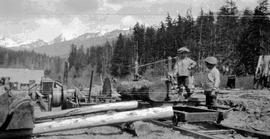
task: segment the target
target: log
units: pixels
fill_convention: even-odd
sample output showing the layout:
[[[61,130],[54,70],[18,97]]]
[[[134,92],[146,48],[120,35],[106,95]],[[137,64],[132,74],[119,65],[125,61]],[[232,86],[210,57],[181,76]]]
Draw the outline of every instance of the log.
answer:
[[[92,116],[80,118],[75,118],[56,121],[46,122],[38,124],[35,124],[35,126],[33,130],[33,135],[36,135],[46,133],[62,131],[69,130],[85,128],[92,127],[100,126],[117,124],[121,123],[130,122],[141,120],[158,119],[165,118],[169,118],[173,116],[173,109],[170,105],[166,107],[160,107],[145,109],[129,111],[100,115]]]
[[[130,93],[130,91],[134,91],[134,90],[136,91],[141,89],[142,88],[148,87],[152,85],[153,85],[153,83],[147,80],[141,80],[137,81],[125,81],[121,82],[115,86],[117,86],[117,89],[119,89],[119,91],[128,92]]]
[[[250,90],[236,89],[227,90],[225,89],[220,89],[218,93],[219,94],[232,94],[245,93],[243,92],[248,93],[252,93],[256,92],[257,93],[263,92],[264,91],[256,90]],[[200,89],[196,89],[195,91],[194,89],[194,93],[204,93],[204,90]]]
[[[138,81],[124,81],[116,85],[117,93],[118,91],[121,96],[121,99],[124,100],[141,100],[148,101],[149,99],[149,89],[150,87],[153,83],[147,80],[140,80]]]
[[[79,108],[69,109],[60,111],[50,112],[44,112],[39,115],[35,116],[35,119],[36,121],[41,120],[51,119],[60,118],[71,116],[81,115],[93,113],[106,111],[115,110],[117,111],[134,109],[138,108],[138,102],[136,101],[128,101],[126,102],[122,102],[112,103],[102,104],[90,106]]]

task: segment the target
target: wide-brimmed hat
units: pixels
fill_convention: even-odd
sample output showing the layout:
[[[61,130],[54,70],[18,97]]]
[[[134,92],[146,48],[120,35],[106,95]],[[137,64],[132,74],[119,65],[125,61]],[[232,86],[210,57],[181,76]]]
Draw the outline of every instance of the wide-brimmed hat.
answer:
[[[189,53],[190,51],[188,48],[184,47],[180,48],[177,50],[177,53],[181,53],[185,52]]]
[[[207,57],[204,61],[210,64],[216,65],[218,62],[217,58],[213,57]]]

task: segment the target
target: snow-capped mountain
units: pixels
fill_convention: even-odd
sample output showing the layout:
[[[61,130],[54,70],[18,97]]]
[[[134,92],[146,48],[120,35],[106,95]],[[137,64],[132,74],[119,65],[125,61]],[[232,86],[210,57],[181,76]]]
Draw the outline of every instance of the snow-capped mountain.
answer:
[[[35,41],[27,44],[24,44],[17,47],[21,47],[29,49],[43,46],[48,45],[48,43],[40,39],[39,39]]]
[[[83,40],[91,38],[97,37],[101,34],[98,32],[96,33],[86,33],[81,35],[76,38],[76,39],[81,40]]]
[[[12,39],[5,38],[0,40],[0,47],[2,43],[3,44],[9,44],[7,45],[3,45],[1,46],[8,47],[13,50],[25,50],[34,51],[38,53],[46,54],[50,56],[58,56],[65,57],[69,54],[71,45],[74,44],[78,46],[84,46],[85,48],[93,46],[101,45],[105,43],[108,41],[110,42],[116,39],[120,33],[125,34],[123,35],[128,35],[133,32],[130,30],[113,30],[115,31],[108,32],[104,34],[102,34],[99,32],[91,33],[87,33],[83,34],[71,39],[68,37],[63,37],[66,35],[61,34],[54,39],[50,42],[49,43],[42,40],[30,41],[17,43],[16,41],[12,41]]]
[[[128,35],[132,33],[132,30],[113,30],[115,31],[108,32],[102,35],[100,32],[92,33],[86,33],[79,36],[70,40],[67,40],[60,43],[49,44],[49,45],[38,47],[34,49],[32,49],[36,52],[44,54],[51,56],[56,56],[67,57],[70,52],[71,47],[69,47],[73,44],[79,47],[82,46],[84,46],[84,48],[88,48],[94,46],[96,46],[104,44],[108,41],[111,42],[115,40],[119,35],[121,33],[125,35]]]
[[[30,43],[30,41],[19,44],[19,46],[8,47],[11,49],[16,50],[32,50],[39,47],[48,45],[48,43],[43,41],[44,40],[39,39],[35,41],[31,41]]]
[[[50,42],[49,41],[49,45],[63,42],[67,40],[64,36],[65,35],[61,34],[55,38]]]
[[[15,41],[11,39],[6,37],[2,37],[1,39],[0,37],[0,46],[7,47],[12,47],[20,45]]]

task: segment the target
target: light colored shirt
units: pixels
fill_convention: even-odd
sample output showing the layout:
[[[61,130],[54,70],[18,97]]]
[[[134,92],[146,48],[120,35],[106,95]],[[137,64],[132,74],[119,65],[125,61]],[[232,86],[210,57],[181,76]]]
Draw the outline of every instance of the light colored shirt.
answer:
[[[196,62],[191,59],[187,57],[183,59],[178,59],[174,67],[174,75],[183,76],[190,76],[190,69],[194,68],[196,64]]]
[[[267,76],[268,74],[268,63],[264,63],[262,66],[263,74],[262,72],[263,76]]]
[[[219,70],[215,67],[213,69],[209,70],[209,69],[205,71],[203,81],[203,89],[206,91],[210,91],[217,90],[219,89],[220,81],[220,74]]]

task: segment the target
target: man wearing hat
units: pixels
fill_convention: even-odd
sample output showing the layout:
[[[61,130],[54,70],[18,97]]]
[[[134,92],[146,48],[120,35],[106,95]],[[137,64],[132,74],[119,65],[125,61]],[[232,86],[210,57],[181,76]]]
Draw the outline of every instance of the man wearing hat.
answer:
[[[194,68],[196,66],[196,62],[189,58],[188,55],[190,52],[189,48],[183,47],[179,49],[178,48],[177,55],[178,53],[178,57],[174,67],[174,74],[177,78],[178,88],[179,86],[179,92],[181,92],[181,86],[184,86],[187,93],[185,96],[185,98],[188,98],[191,94],[189,86],[189,78],[191,74],[190,70]]]
[[[214,109],[213,105],[214,106],[216,106],[217,93],[219,88],[220,82],[220,73],[218,69],[216,67],[217,62],[218,64],[218,60],[214,57],[208,57],[204,60],[207,68],[204,74],[203,83],[203,87],[206,98],[206,105],[208,108],[209,109]]]

